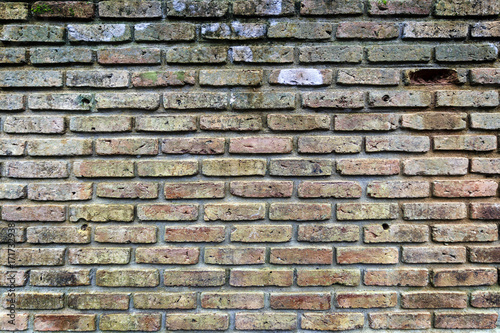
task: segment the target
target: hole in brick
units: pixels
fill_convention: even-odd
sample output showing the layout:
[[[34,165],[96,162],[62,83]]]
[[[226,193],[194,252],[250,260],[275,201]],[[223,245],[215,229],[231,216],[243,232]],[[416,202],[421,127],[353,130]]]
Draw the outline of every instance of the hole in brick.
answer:
[[[385,223],[383,224],[382,225],[382,226],[384,230],[388,230],[390,228],[389,224]]]
[[[82,98],[81,102],[84,104],[89,104],[90,102],[91,101],[87,98]]]
[[[409,73],[409,79],[411,84],[426,85],[431,85],[435,84],[437,85],[458,83],[458,75],[456,70],[448,69],[421,69]]]
[[[85,231],[87,229],[88,225],[87,224],[83,224],[81,227],[81,230]]]
[[[390,96],[388,95],[384,95],[382,98],[382,100],[387,102],[388,100],[389,102]]]

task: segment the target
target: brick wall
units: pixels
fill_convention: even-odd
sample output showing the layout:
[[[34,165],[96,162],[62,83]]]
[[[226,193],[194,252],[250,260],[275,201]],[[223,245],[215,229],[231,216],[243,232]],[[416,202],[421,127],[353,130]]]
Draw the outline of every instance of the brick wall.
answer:
[[[500,1],[496,0],[305,0],[5,1],[0,2],[0,142],[1,168],[0,277],[1,293],[0,330],[21,331],[265,331],[393,331],[412,329],[471,332],[481,329],[496,331],[500,294],[498,284],[500,203],[498,197],[500,158],[498,151],[500,66],[498,61]]]

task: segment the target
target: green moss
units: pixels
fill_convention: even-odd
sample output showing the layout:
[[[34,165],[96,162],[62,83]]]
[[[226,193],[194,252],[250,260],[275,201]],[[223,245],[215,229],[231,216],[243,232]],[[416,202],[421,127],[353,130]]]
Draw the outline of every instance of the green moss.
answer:
[[[35,14],[40,14],[52,12],[53,10],[50,5],[45,4],[41,4],[32,8],[32,12]]]
[[[178,71],[180,72],[176,72],[176,77],[177,75],[178,80],[183,81],[184,81],[185,77],[185,72],[183,71]]]
[[[158,73],[154,71],[152,71],[150,72],[142,73],[141,75],[141,79],[146,80],[150,80],[154,82],[156,82],[158,78]]]
[[[69,11],[71,16],[75,16],[75,12],[73,8],[69,8]]]

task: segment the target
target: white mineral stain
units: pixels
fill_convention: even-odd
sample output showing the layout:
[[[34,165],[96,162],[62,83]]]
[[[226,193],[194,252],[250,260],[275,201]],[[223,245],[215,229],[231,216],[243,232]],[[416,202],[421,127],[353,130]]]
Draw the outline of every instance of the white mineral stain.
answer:
[[[278,78],[278,83],[285,84],[315,85],[323,84],[323,78],[320,70],[314,69],[286,69],[280,71]]]

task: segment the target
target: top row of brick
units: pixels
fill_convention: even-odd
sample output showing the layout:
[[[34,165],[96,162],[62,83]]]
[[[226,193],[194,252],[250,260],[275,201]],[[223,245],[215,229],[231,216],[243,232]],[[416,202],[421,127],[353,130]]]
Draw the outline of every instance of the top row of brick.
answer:
[[[498,16],[500,12],[500,1],[483,0],[334,0],[168,0],[164,1],[150,0],[115,0],[111,1],[100,1],[97,5],[90,1],[37,1],[31,4],[23,2],[0,2],[0,20],[29,20],[30,14],[36,18],[67,19],[93,19],[98,12],[99,18],[120,19],[162,18],[165,10],[167,17],[178,18],[212,18],[223,17],[231,13],[238,16],[288,16],[296,14],[296,4],[299,8],[300,14],[305,16],[360,15],[364,13],[365,1],[368,14],[376,16],[398,15],[407,16],[427,16],[432,14],[437,17]]]

